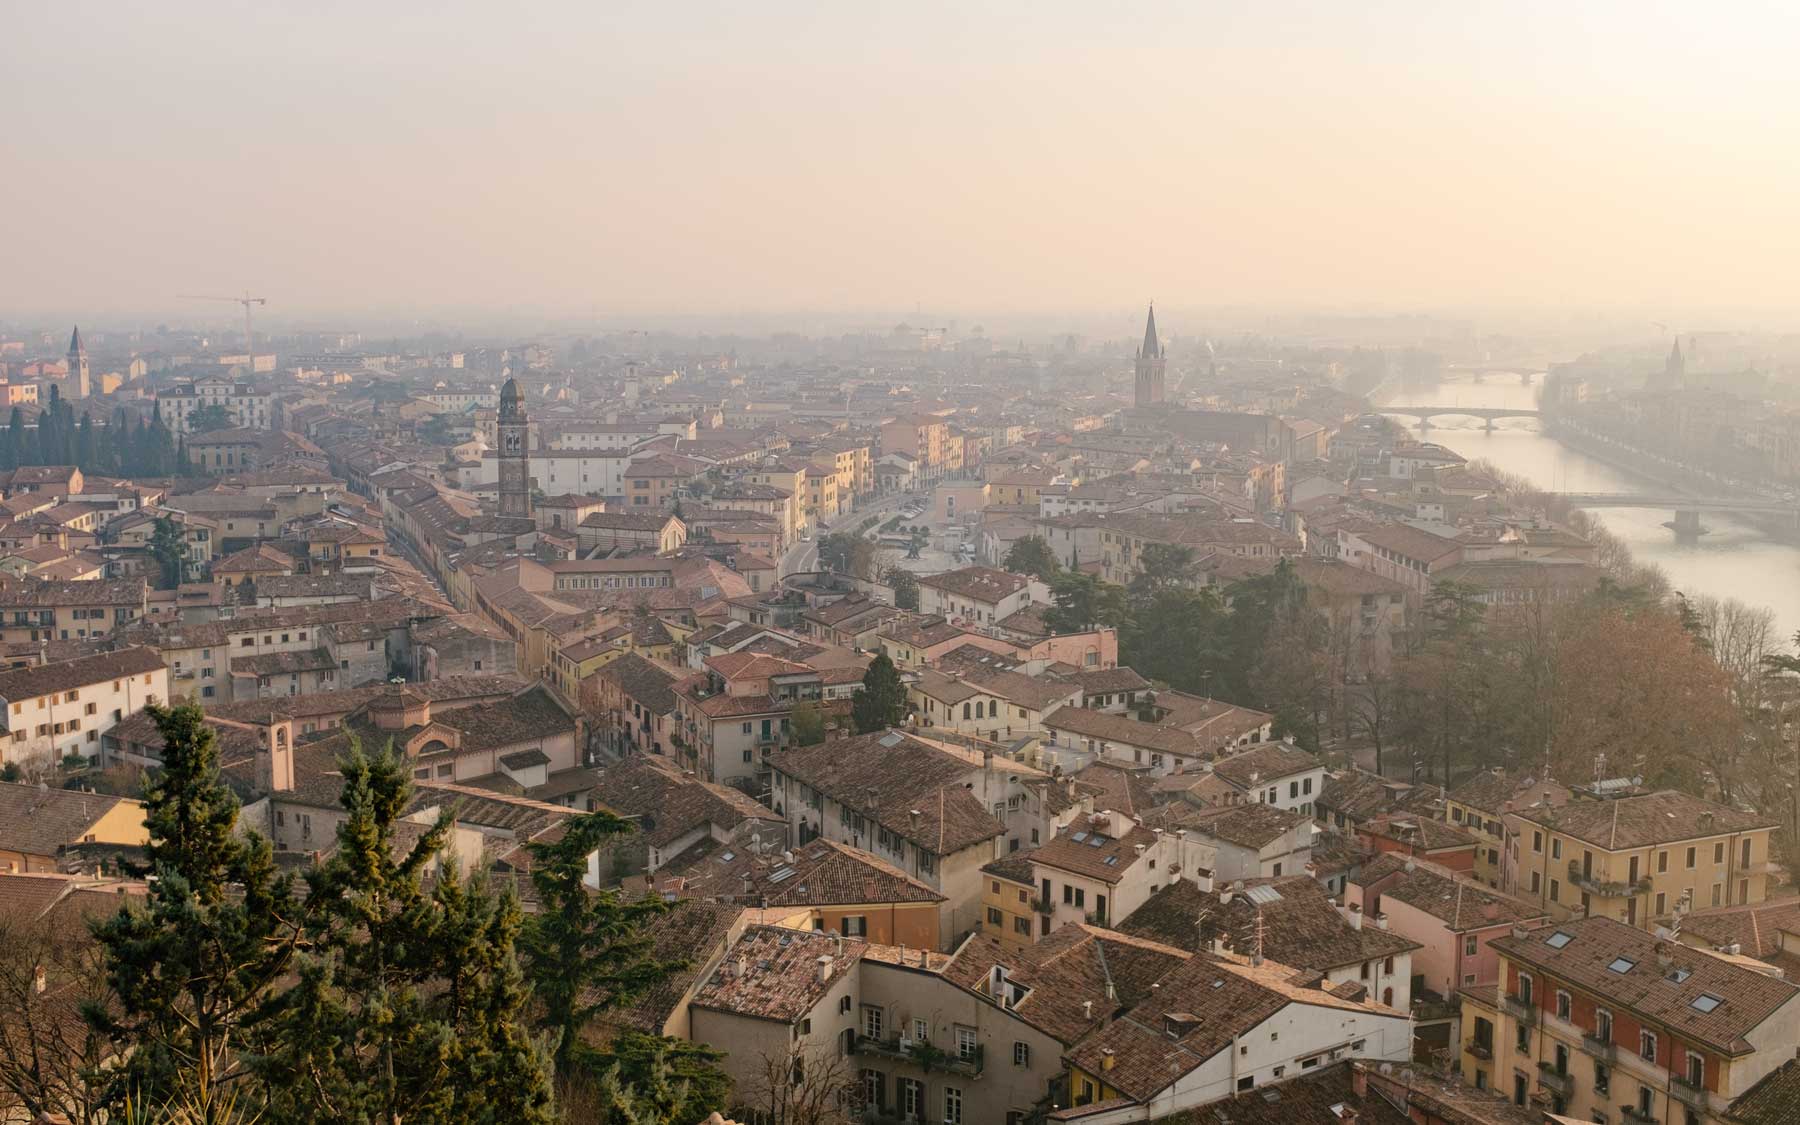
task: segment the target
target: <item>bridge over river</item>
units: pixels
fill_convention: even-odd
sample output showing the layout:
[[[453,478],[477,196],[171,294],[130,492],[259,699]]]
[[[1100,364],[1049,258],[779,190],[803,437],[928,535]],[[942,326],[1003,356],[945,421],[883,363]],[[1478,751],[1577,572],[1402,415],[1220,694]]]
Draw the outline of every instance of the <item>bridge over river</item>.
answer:
[[[1666,509],[1674,512],[1674,520],[1666,525],[1681,535],[1700,535],[1706,530],[1699,522],[1699,514],[1706,511],[1779,515],[1794,521],[1796,527],[1800,527],[1800,503],[1761,497],[1695,497],[1666,492],[1627,493],[1621,492],[1553,492],[1546,495],[1564,500],[1573,507],[1583,509],[1610,508],[1633,508]]]
[[[1506,418],[1543,418],[1543,412],[1539,409],[1507,407],[1456,406],[1384,405],[1377,408],[1378,413],[1411,417],[1417,420],[1421,429],[1430,429],[1433,418],[1452,416],[1472,417],[1485,420],[1487,429],[1493,429],[1495,420]]]

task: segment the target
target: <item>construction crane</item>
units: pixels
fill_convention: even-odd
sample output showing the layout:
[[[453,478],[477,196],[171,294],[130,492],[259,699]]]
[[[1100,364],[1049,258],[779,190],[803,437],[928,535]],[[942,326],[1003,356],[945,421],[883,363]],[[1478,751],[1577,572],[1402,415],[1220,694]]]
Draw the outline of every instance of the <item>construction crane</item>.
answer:
[[[237,303],[243,305],[246,340],[246,368],[254,371],[255,357],[252,330],[252,305],[267,305],[267,299],[262,297],[253,297],[246,294],[242,297],[202,295],[180,295],[182,299],[218,301]]]

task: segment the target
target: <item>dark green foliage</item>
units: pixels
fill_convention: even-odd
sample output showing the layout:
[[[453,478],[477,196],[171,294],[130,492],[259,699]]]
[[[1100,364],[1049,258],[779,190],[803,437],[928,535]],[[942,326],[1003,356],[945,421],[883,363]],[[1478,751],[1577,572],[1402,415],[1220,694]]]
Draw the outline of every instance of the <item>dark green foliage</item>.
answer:
[[[309,890],[297,984],[269,1002],[267,1052],[255,1060],[255,1069],[266,1082],[273,1119],[346,1122],[352,1125],[554,1122],[549,1060],[525,1029],[524,1010],[529,995],[513,951],[523,918],[512,895],[496,896],[446,863],[428,893],[421,882],[448,836],[452,820],[448,811],[408,846],[397,835],[413,791],[407,767],[390,746],[371,760],[355,742],[339,763],[347,818],[338,831],[336,852],[307,875]]]
[[[815,745],[824,741],[826,733],[826,721],[823,713],[816,702],[807,701],[799,704],[792,711],[790,717],[790,735],[794,744],[800,746]]]
[[[214,403],[201,407],[193,413],[189,423],[191,432],[198,434],[213,432],[233,428],[234,420],[229,410],[224,406]]]
[[[289,966],[297,923],[290,878],[277,876],[269,843],[256,835],[238,833],[239,802],[221,780],[217,747],[198,705],[168,709],[152,705],[148,708],[164,741],[163,767],[145,789],[148,872],[154,875],[144,906],[127,909],[94,927],[116,998],[113,1006],[85,1010],[88,1023],[129,1050],[110,1087],[114,1097],[211,1099],[219,1089],[243,1076],[235,1057],[254,1031],[255,1012]]]
[[[1059,567],[1053,552],[1046,541],[1041,536],[1026,536],[1015,541],[1003,561],[1004,569],[1016,573],[1030,574],[1047,582],[1058,572]]]
[[[181,528],[168,516],[160,516],[155,520],[149,550],[159,569],[158,589],[174,589],[182,580],[187,551]]]
[[[559,840],[529,845],[534,860],[531,878],[539,896],[540,912],[534,916],[521,944],[548,1030],[559,1037],[554,1054],[558,1069],[565,1072],[583,1058],[582,1032],[598,1014],[623,1006],[682,967],[682,963],[658,960],[652,956],[652,938],[641,930],[648,920],[671,909],[671,905],[655,895],[626,902],[614,891],[593,892],[587,885],[588,856],[634,830],[630,822],[603,810],[569,819]]]
[[[852,704],[853,722],[858,733],[871,733],[898,725],[904,721],[908,708],[905,692],[899,673],[886,653],[876,655],[867,669],[860,688],[854,694]]]
[[[887,568],[883,575],[883,582],[894,590],[894,603],[897,608],[914,611],[918,611],[920,600],[920,590],[917,576],[896,564]]]

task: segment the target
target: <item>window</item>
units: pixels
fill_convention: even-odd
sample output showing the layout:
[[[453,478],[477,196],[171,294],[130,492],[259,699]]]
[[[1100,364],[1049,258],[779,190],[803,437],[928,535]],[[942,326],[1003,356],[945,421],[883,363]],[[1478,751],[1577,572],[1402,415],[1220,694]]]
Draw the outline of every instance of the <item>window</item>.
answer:
[[[1518,998],[1529,1005],[1533,1000],[1533,979],[1528,973],[1519,973],[1518,978]]]
[[[1553,859],[1560,859],[1562,852],[1561,840],[1558,838],[1553,838],[1551,842],[1551,853]]]
[[[1666,849],[1658,853],[1657,862],[1657,869],[1659,873],[1665,873],[1668,869],[1669,852]]]
[[[1541,831],[1533,831],[1533,841],[1532,850],[1535,852],[1542,852],[1543,848],[1543,837]]]
[[[1725,845],[1723,841],[1715,843],[1714,850],[1714,858],[1713,862],[1721,865],[1724,861],[1724,853]]]
[[[1464,938],[1464,956],[1475,956],[1477,953],[1478,940],[1475,936],[1469,935]]]
[[[998,926],[1003,924],[1003,916],[1001,911],[996,908],[989,907],[986,911],[987,920],[988,924]]]
[[[1594,1038],[1605,1043],[1610,1043],[1613,1037],[1612,1014],[1607,1010],[1599,1008],[1596,1012]]]
[[[1698,1053],[1689,1050],[1686,1054],[1686,1069],[1685,1080],[1691,1086],[1697,1088],[1704,1088],[1704,1057]]]
[[[1559,901],[1559,895],[1560,887],[1559,880],[1553,878],[1550,882],[1550,891],[1549,896],[1552,901]]]
[[[1642,1058],[1654,1062],[1656,1057],[1657,1039],[1654,1033],[1647,1031],[1640,1031],[1639,1053]]]
[[[865,1105],[872,1107],[878,1110],[883,1107],[884,1084],[884,1076],[881,1071],[873,1069],[862,1069],[861,1075]]]
[[[1723,1002],[1721,998],[1709,993],[1704,993],[1692,1000],[1690,1006],[1701,1013],[1710,1013],[1719,1007]]]
[[[1031,927],[1029,918],[1020,917],[1014,919],[1013,923],[1015,932],[1028,938],[1031,934]]]
[[[1721,905],[1721,894],[1722,884],[1716,883],[1712,885],[1711,894],[1711,905],[1716,906]]]
[[[1238,1079],[1236,1087],[1237,1091],[1247,1091],[1253,1089],[1255,1084],[1254,1074]]]
[[[897,1094],[898,1108],[902,1117],[915,1120],[923,1117],[925,1096],[923,1081],[901,1077],[897,1079]]]
[[[1572,1017],[1572,999],[1568,991],[1558,990],[1556,994],[1556,1014],[1558,1018],[1568,1022]]]
[[[1695,868],[1696,864],[1696,848],[1691,846],[1686,849],[1686,868],[1691,870]]]
[[[883,1030],[883,1011],[880,1007],[865,1005],[862,1009],[862,1027],[864,1036],[873,1040],[881,1040]]]
[[[1018,1067],[1030,1067],[1030,1044],[1020,1041],[1015,1041],[1013,1048],[1013,1064]]]
[[[913,1021],[913,1038],[920,1042],[929,1042],[929,1025],[926,1019],[916,1017]]]
[[[1596,1061],[1594,1065],[1594,1072],[1593,1089],[1596,1094],[1605,1095],[1610,1092],[1610,1072],[1608,1067],[1603,1063]]]

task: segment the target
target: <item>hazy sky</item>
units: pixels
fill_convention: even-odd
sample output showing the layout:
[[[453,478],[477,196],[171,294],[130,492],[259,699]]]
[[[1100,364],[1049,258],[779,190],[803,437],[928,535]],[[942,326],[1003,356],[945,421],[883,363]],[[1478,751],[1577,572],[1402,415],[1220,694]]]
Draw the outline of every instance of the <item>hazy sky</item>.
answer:
[[[1793,4],[1497,3],[908,3],[230,4],[5,1],[1,40],[0,313],[176,309],[173,294],[253,288],[271,297],[270,316],[439,306],[631,313],[914,308],[983,311],[1219,303],[1425,306],[1790,307],[1800,298],[1800,19]]]

